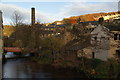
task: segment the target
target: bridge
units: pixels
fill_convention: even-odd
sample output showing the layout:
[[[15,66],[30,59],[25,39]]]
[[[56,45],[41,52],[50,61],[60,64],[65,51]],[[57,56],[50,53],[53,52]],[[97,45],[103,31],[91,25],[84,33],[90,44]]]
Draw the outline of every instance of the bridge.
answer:
[[[4,47],[3,49],[7,52],[21,52],[21,49],[17,47]]]

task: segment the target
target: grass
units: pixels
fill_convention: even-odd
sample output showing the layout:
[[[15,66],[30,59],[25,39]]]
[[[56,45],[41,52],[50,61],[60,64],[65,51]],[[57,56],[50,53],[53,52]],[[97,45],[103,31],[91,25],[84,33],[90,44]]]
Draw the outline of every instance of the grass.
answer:
[[[95,78],[117,78],[118,75],[120,75],[120,64],[118,64],[115,60],[114,62],[112,61],[107,60],[109,61],[102,61],[98,59],[90,59],[84,58],[84,67],[80,66],[83,64],[80,64],[79,68],[81,69],[87,74]],[[81,61],[81,58],[78,59]],[[111,65],[112,63],[112,67]]]

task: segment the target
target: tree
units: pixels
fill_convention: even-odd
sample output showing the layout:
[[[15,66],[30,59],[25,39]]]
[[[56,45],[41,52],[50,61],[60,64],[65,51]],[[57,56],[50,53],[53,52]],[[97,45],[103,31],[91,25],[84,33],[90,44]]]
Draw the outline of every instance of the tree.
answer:
[[[86,31],[86,27],[82,25],[78,24],[76,24],[76,26],[75,24],[73,28],[70,32],[77,37],[76,40],[77,38],[77,42],[76,43],[81,45],[81,48],[84,48],[90,46],[90,36],[91,38],[90,33],[88,30],[86,33],[85,29]],[[82,45],[83,44],[85,45]]]
[[[71,19],[63,19],[63,24],[67,25],[71,25],[70,20]]]
[[[29,47],[28,48],[32,50],[33,50],[34,54],[35,52],[37,57],[39,55],[39,51],[41,46],[41,37],[43,33],[43,32],[40,27],[42,25],[35,25],[37,26],[32,26],[30,29],[30,33],[31,31],[30,36],[31,34],[29,41],[29,45],[28,43]]]
[[[48,37],[44,39],[42,39],[41,44],[42,49],[44,52],[44,48],[45,50],[49,50],[49,51],[51,55],[52,56],[48,56],[52,58],[52,62],[54,62],[55,58],[57,58],[57,56],[56,55],[60,53],[60,50],[64,44],[63,39],[62,39],[52,36],[53,37]]]
[[[81,20],[80,18],[81,17],[77,18],[77,23],[79,24]]]
[[[18,26],[24,23],[23,22],[23,21],[25,17],[19,12],[18,11],[14,11],[14,12],[11,18],[12,24],[11,22],[12,25],[17,27]]]
[[[74,51],[75,52],[76,50],[76,56],[74,56],[74,57],[76,61],[76,62],[80,62],[79,61],[76,60],[78,59],[77,56],[79,54],[81,55],[78,57],[82,57],[80,58],[81,62],[80,61],[81,67],[84,68],[85,68],[85,54],[83,50],[85,48],[90,46],[90,36],[91,38],[90,33],[89,31],[85,31],[86,29],[86,27],[80,24],[76,24],[72,26],[74,27],[70,30],[69,29],[70,33],[74,36],[74,39],[73,39],[69,42],[65,45],[67,45],[66,48],[68,51],[70,49],[71,51],[71,47]],[[78,63],[76,63],[76,64],[80,64]],[[72,51],[71,53],[73,53]]]
[[[102,17],[100,18],[98,19],[100,20],[98,20],[100,24],[102,24],[104,20],[104,18]]]

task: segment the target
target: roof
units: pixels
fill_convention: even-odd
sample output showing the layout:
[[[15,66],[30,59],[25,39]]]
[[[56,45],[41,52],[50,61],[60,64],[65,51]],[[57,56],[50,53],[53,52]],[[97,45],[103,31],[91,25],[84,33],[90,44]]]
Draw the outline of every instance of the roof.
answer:
[[[101,31],[103,31],[108,32],[109,30],[109,29],[102,25],[98,25],[91,33],[92,34],[97,34]]]
[[[94,25],[98,25],[99,22],[97,21],[89,21],[85,22],[79,22],[85,24],[89,24],[90,23]]]
[[[104,26],[100,25],[98,25],[91,33],[92,35],[97,34],[97,37],[105,36],[109,35],[109,29]]]
[[[21,49],[17,47],[4,47],[4,51],[5,50],[8,52],[21,52]]]
[[[61,27],[62,28],[66,26],[64,25],[56,25],[56,27]]]
[[[118,25],[108,25],[107,28],[111,31],[120,31],[120,26]]]

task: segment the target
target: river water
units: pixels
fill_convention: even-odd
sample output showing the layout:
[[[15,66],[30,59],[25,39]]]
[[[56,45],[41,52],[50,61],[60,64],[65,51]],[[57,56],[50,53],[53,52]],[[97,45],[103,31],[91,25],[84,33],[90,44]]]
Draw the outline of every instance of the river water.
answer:
[[[42,65],[37,63],[30,60],[28,59],[30,58],[24,58],[20,59],[8,59],[3,65],[3,78],[85,78],[85,75],[81,72],[77,72],[73,70],[65,69],[59,69],[54,67],[50,65]]]

